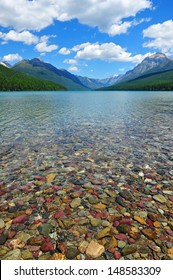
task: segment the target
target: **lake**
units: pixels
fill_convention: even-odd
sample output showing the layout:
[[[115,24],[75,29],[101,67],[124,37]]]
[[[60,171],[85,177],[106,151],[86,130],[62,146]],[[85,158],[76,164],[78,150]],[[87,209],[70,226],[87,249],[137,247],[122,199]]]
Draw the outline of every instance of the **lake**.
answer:
[[[56,234],[51,236],[53,244],[59,239],[67,245],[69,241],[77,246],[77,235],[81,242],[84,239],[90,241],[93,235],[98,240],[99,231],[106,226],[109,228],[111,224],[115,226],[120,224],[111,219],[112,215],[121,215],[118,219],[131,218],[139,212],[143,213],[133,222],[139,236],[132,234],[128,236],[136,241],[142,234],[142,240],[162,239],[168,236],[165,242],[170,243],[173,235],[167,234],[169,219],[173,218],[172,206],[173,196],[172,188],[173,184],[173,92],[14,92],[1,92],[0,97],[0,190],[1,196],[0,203],[4,218],[16,219],[16,213],[25,213],[30,216],[23,220],[24,225],[14,223],[11,230],[43,235],[45,219],[51,223],[55,224],[56,217],[67,220],[71,227],[66,226],[66,222],[58,224],[59,228],[64,227],[69,236],[65,238]],[[129,256],[135,259],[158,259],[168,254],[149,248],[142,258],[140,254]],[[148,212],[152,212],[155,217],[156,221],[165,223],[160,233],[154,231],[154,217],[146,225]],[[83,232],[69,220],[69,217],[77,222],[77,218],[85,220],[84,224],[78,224],[84,227]],[[106,251],[102,259],[114,259],[116,254]],[[32,226],[35,220],[40,221],[38,231]],[[128,234],[119,230],[113,234],[121,239],[118,234]],[[105,219],[105,225],[91,218]],[[122,256],[127,257],[122,248],[118,250]],[[152,238],[147,231],[149,226],[153,232]],[[126,243],[131,244],[129,239],[123,239]],[[51,226],[50,232],[55,233]],[[45,250],[40,253],[44,256]],[[84,252],[82,258],[86,259]],[[61,212],[56,213],[59,208]],[[103,218],[101,212],[105,213]],[[76,258],[75,253],[72,258]]]
[[[169,157],[173,151],[173,92],[42,92],[21,92],[17,93],[0,93],[0,120],[1,152],[10,149],[11,160],[21,160],[30,153],[34,153],[34,155],[41,153],[48,153],[50,157],[54,160],[56,150],[55,145],[63,147],[65,153],[72,155],[76,150],[88,149],[88,153],[92,153],[95,149],[102,154],[115,156],[122,153],[125,158],[141,164],[155,161],[160,157],[166,160],[166,150]],[[36,153],[34,149],[38,150]]]

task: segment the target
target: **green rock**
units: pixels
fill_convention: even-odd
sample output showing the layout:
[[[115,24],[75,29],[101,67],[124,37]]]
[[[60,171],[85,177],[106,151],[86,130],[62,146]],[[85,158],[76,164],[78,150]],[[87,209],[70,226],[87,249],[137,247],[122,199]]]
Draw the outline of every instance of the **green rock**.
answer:
[[[153,199],[161,203],[166,203],[167,201],[167,200],[163,195],[159,194],[157,195],[155,195],[154,194]]]
[[[111,228],[109,227],[108,227],[104,228],[104,229],[99,231],[96,238],[99,239],[106,237],[106,236],[110,236],[111,234],[110,235]]]
[[[75,226],[75,224],[74,220],[70,219],[63,219],[61,220],[65,228],[66,229],[70,229],[74,224]]]
[[[49,260],[50,256],[50,253],[46,254],[44,254],[39,257],[39,260]]]
[[[94,195],[90,195],[88,199],[88,202],[91,204],[97,204],[99,201],[98,197]]]
[[[81,199],[79,198],[75,198],[75,200],[74,198],[70,204],[71,207],[74,208],[78,208],[76,207],[80,206],[81,202]]]
[[[72,247],[68,249],[66,255],[67,258],[72,260],[73,259],[74,260],[79,253],[78,249],[74,247]]]
[[[40,226],[38,228],[39,233],[44,236],[48,237],[51,232],[53,228],[54,227],[50,224],[48,223],[44,223],[46,224],[43,224]]]
[[[1,218],[0,220],[0,229],[4,228],[5,224],[3,220]]]
[[[25,233],[21,232],[17,234],[16,237],[17,238],[26,243],[29,238],[30,240],[31,236],[32,235]]]
[[[7,253],[3,258],[3,260],[21,260],[21,251],[18,249],[14,249],[16,250],[13,250]]]
[[[110,225],[110,222],[105,220],[106,221],[102,221],[102,226],[105,227],[110,227],[111,223]]]
[[[100,219],[92,218],[91,218],[90,222],[93,227],[95,227],[99,226],[102,222]]]
[[[5,246],[1,246],[0,249],[0,259],[2,259],[2,257],[8,253],[10,249]]]
[[[33,258],[33,256],[31,252],[27,249],[23,251],[21,257],[22,255],[22,259],[25,260],[32,260]]]
[[[123,248],[126,246],[126,242],[122,241],[118,241],[118,248],[122,249]]]
[[[122,250],[122,255],[124,256],[135,253],[137,250],[137,246],[133,244],[131,245],[126,245]]]

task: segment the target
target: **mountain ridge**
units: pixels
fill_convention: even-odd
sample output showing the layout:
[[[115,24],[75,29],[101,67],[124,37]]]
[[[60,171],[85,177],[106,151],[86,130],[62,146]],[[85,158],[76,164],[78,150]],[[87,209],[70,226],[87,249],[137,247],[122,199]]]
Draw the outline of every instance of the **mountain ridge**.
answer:
[[[61,70],[53,66],[52,64],[44,62],[37,58],[36,58],[29,60],[30,59],[25,59],[19,62],[12,67],[12,69],[41,79],[50,81],[61,85],[66,87],[69,90],[87,90],[87,88],[83,86],[79,80],[78,80],[76,76],[66,71]]]
[[[122,82],[134,79],[146,73],[154,73],[173,69],[173,60],[168,58],[165,54],[159,53],[158,52],[154,54],[145,58],[144,59],[144,60],[131,70],[127,71],[119,80],[118,82]]]
[[[0,67],[0,91],[47,91],[66,90],[66,88],[62,86],[49,81],[44,81],[34,77],[24,74],[9,68],[1,64]]]
[[[161,88],[160,83],[158,79],[158,74],[165,87],[165,78],[166,80],[166,88],[169,84],[170,89],[172,81],[167,79],[166,74],[171,80],[171,72],[173,69],[173,59],[167,57],[164,53],[158,53],[158,52],[147,57],[140,63],[131,70],[127,71],[124,75],[116,75],[103,79],[97,79],[75,75],[69,72],[65,69],[59,69],[49,63],[45,62],[39,58],[28,59],[24,59],[13,66],[12,67],[7,63],[3,61],[0,61],[0,65],[5,67],[10,68],[20,73],[28,74],[27,76],[33,77],[46,81],[52,82],[68,89],[69,90],[98,90],[96,89],[110,90],[125,89],[132,88],[138,89],[140,79],[140,89],[143,83],[143,89],[148,88],[155,83],[153,88],[157,88],[157,83],[159,89]],[[151,76],[153,80],[151,82]],[[135,86],[135,82],[136,84],[137,88]],[[146,83],[150,83],[147,85]]]
[[[131,70],[126,72],[122,77],[120,77],[119,81],[113,85],[109,87],[102,88],[102,90],[158,90],[172,90],[173,88],[173,78],[172,74],[173,66],[173,59],[168,58],[165,54],[160,53],[156,53],[152,55],[145,58],[144,60]]]

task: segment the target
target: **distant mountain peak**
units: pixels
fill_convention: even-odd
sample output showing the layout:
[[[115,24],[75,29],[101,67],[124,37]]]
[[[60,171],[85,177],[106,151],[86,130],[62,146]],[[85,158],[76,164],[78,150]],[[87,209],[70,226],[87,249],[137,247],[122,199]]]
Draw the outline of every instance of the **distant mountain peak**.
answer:
[[[120,78],[119,82],[122,82],[138,78],[139,76],[151,73],[155,73],[168,70],[172,70],[173,69],[173,65],[172,60],[165,55],[165,54],[159,52],[155,52],[157,53],[151,55],[147,57],[133,69],[127,72]]]
[[[169,59],[165,54],[157,52],[157,53],[151,55],[145,58],[143,61],[150,60],[169,60]]]
[[[11,68],[11,66],[8,62],[4,61],[0,61],[0,65],[3,65],[4,67]]]
[[[14,69],[21,72],[41,79],[46,80],[62,85],[66,88],[72,90],[87,90],[87,89],[80,81],[76,76],[65,70],[61,70],[52,65],[52,64],[45,62],[39,58],[32,58],[34,59],[23,60],[15,65],[14,64]]]
[[[33,62],[43,62],[43,60],[41,58],[37,57],[30,60]]]
[[[163,57],[163,58],[168,57],[164,54],[159,52],[155,52],[157,53],[151,55],[150,57],[152,58]]]

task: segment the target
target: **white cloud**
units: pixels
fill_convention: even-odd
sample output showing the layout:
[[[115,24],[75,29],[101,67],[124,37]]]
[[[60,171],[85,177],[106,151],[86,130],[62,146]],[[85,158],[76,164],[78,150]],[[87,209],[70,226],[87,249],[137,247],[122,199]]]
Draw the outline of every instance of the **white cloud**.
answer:
[[[78,64],[76,63],[78,62],[74,59],[68,59],[64,60],[64,63],[74,65]]]
[[[125,48],[122,48],[122,47],[111,42],[112,43],[106,43],[102,44],[96,43],[95,44],[89,43],[85,44],[81,44],[82,48],[81,48],[79,44],[76,49],[79,49],[76,54],[75,59],[83,59],[87,60],[98,59],[106,61],[128,62],[139,63],[147,56],[151,54],[140,55],[140,54],[134,56],[133,57],[131,53],[127,52]],[[75,48],[76,47],[72,48],[75,49]]]
[[[0,32],[0,38],[4,40],[5,42],[9,41],[22,42],[26,44],[27,45],[35,44],[38,43],[38,37],[34,35],[30,32],[29,31],[17,32],[13,30],[10,30],[8,33],[4,33]]]
[[[85,48],[86,47],[90,45],[90,43],[88,42],[86,43],[80,44],[73,47],[72,50],[75,51],[75,52]]]
[[[15,53],[17,54],[9,54],[4,56],[2,60],[10,63],[11,62],[19,61],[23,59],[22,58],[19,54]]]
[[[68,70],[72,72],[80,72],[80,68],[79,70],[78,67],[74,66],[71,66]]]
[[[7,33],[4,33],[0,32],[0,37],[3,41],[2,44],[9,42],[7,41],[22,42],[27,45],[36,44],[35,49],[42,54],[48,52],[52,52],[52,51],[57,49],[58,47],[56,44],[48,45],[48,42],[49,38],[54,37],[55,37],[54,35],[38,37],[32,34],[31,32],[27,31],[17,32],[13,30],[11,30]]]
[[[148,47],[150,48],[157,49],[169,55],[172,55],[173,53],[173,21],[171,20],[169,20],[162,23],[157,23],[159,24],[152,25],[148,28],[143,31],[143,36],[146,37],[153,39],[143,44],[144,47]]]
[[[61,48],[59,51],[59,53],[63,55],[66,55],[70,54],[70,50],[64,47],[65,48]]]
[[[121,30],[124,34],[131,25],[130,21],[126,23],[126,19],[130,17],[135,17],[139,12],[152,7],[152,3],[151,0],[106,0],[86,0],[81,2],[81,0],[42,0],[33,1],[19,0],[15,1],[9,0],[4,0],[0,2],[0,12],[1,10],[0,24],[4,27],[8,27],[10,26],[17,30],[36,30],[38,31],[52,24],[54,20],[64,21],[68,21],[72,19],[78,19],[80,23],[94,27],[98,27],[100,31],[113,35],[120,34]]]
[[[113,36],[118,35],[125,33],[127,33],[128,30],[133,24],[132,20],[131,22],[126,22],[119,24],[114,24],[110,27],[109,31],[109,35]]]
[[[40,39],[40,41],[35,47],[36,50],[41,53],[51,52],[58,49],[58,46],[54,44],[50,45],[48,45],[48,41],[50,37],[51,36],[42,36]]]

